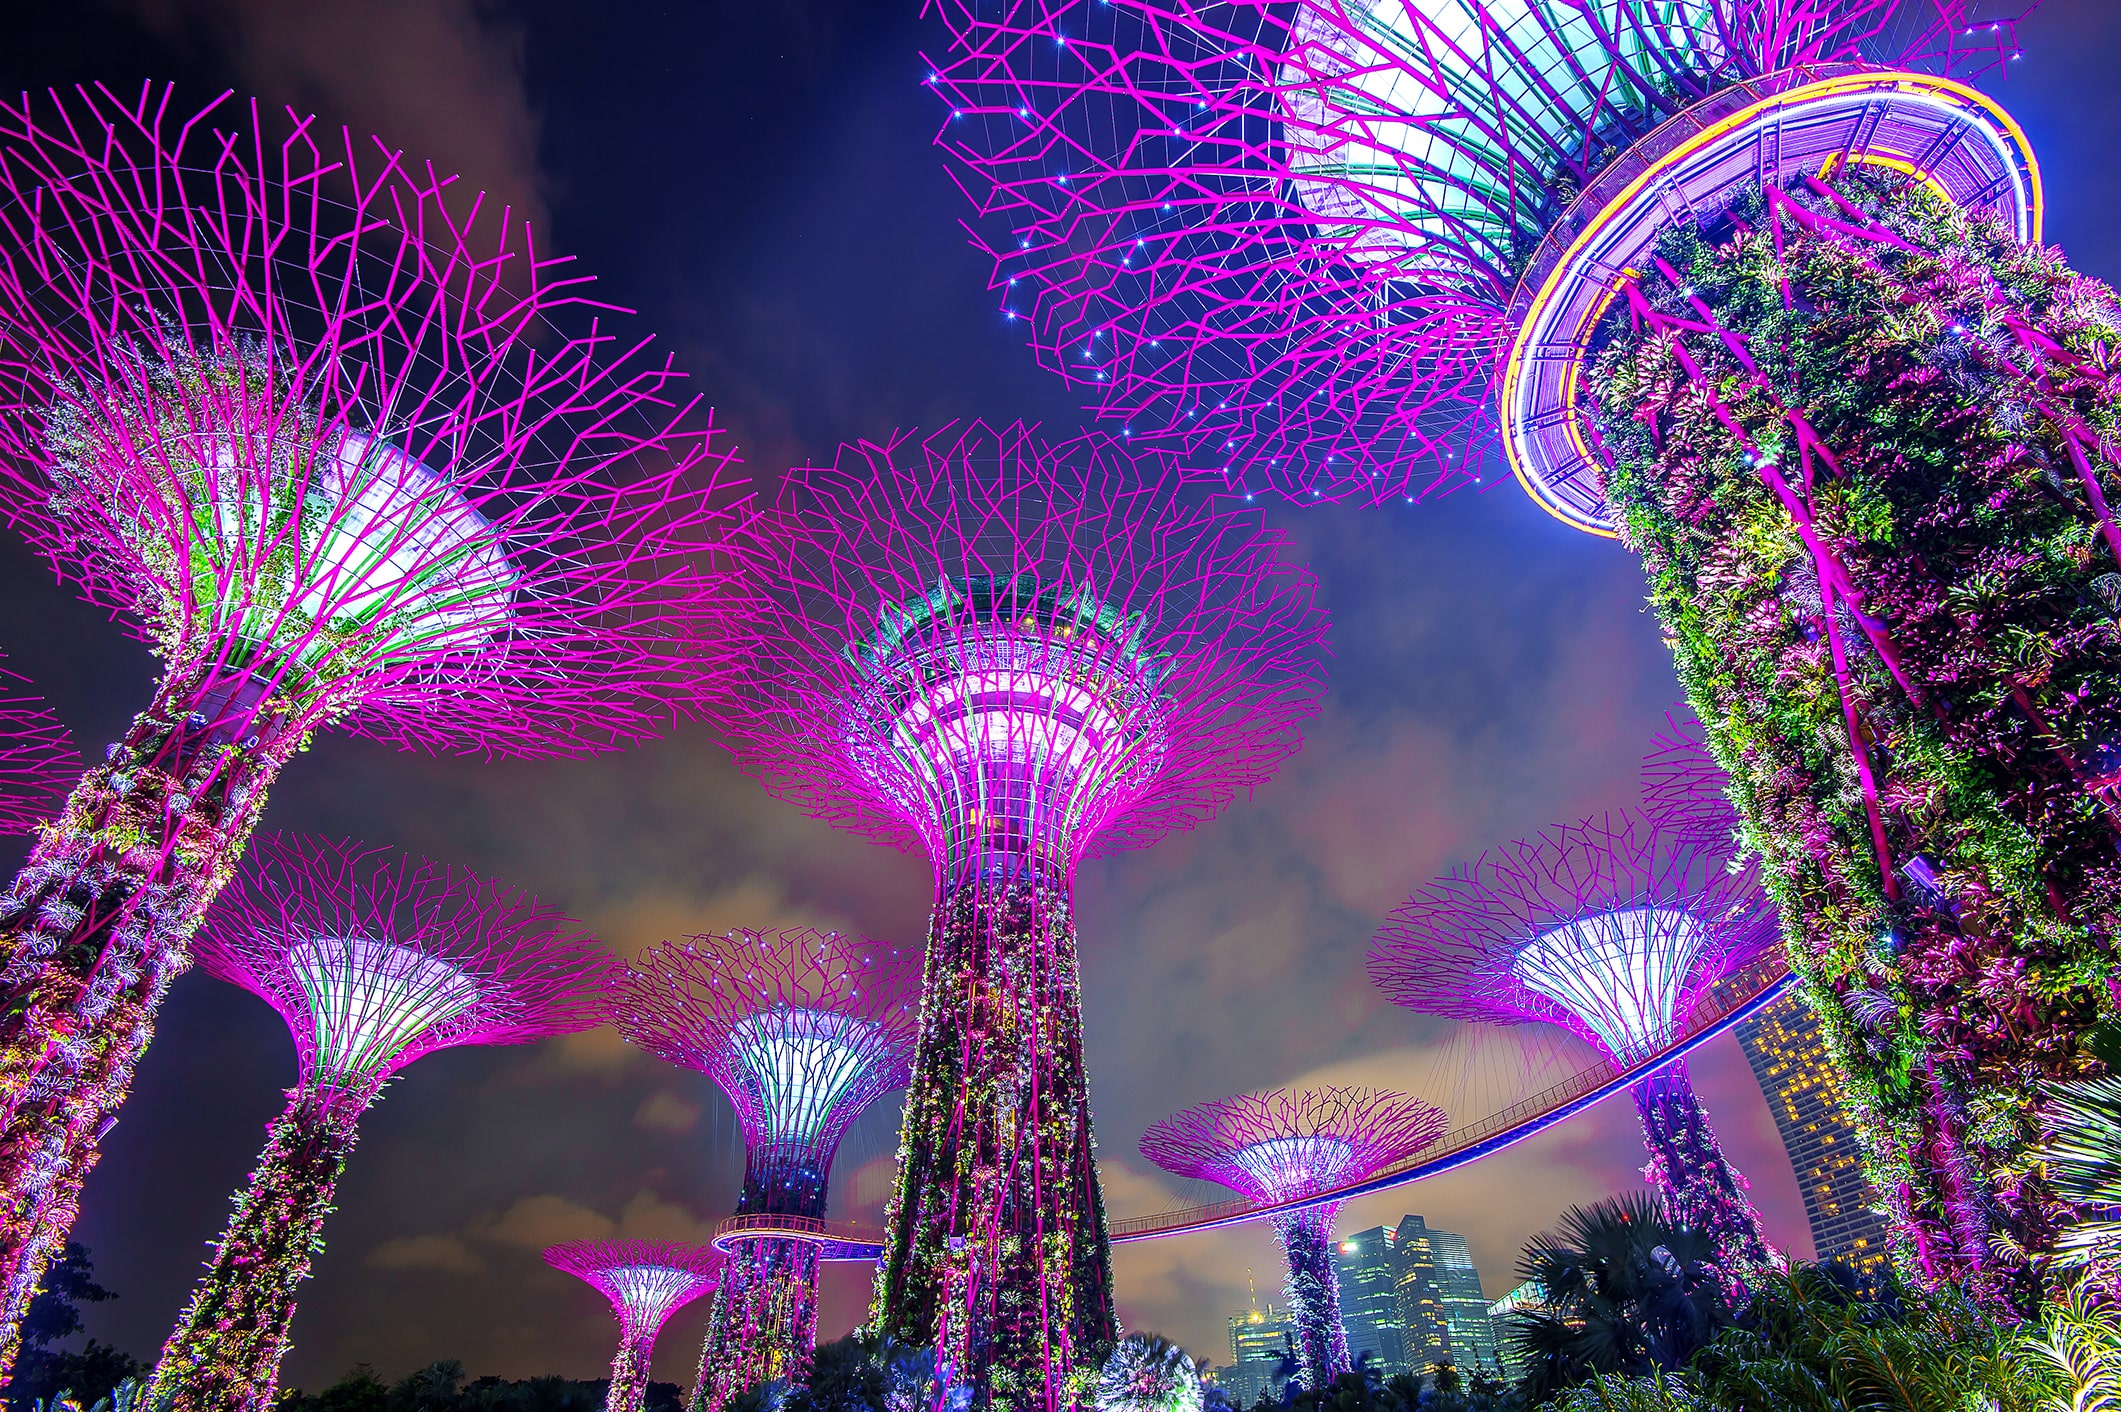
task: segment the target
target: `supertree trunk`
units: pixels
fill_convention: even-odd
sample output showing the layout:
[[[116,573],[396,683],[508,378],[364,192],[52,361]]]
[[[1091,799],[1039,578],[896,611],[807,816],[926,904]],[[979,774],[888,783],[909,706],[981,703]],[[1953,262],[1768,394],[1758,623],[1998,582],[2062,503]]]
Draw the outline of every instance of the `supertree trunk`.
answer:
[[[152,1018],[171,982],[188,964],[186,945],[240,853],[263,804],[267,787],[295,745],[247,675],[216,681],[200,671],[172,672],[108,758],[85,774],[55,825],[43,834],[0,904],[0,1193],[0,1376],[13,1364],[27,1303],[76,1216],[80,1189],[152,1032]]]
[[[655,1331],[642,1334],[628,1328],[623,1335],[613,1361],[605,1412],[643,1412],[650,1380]]]
[[[1632,1088],[1651,1159],[1648,1176],[1664,1192],[1681,1224],[1714,1238],[1727,1285],[1735,1291],[1743,1286],[1747,1275],[1767,1269],[1774,1261],[1757,1212],[1746,1193],[1746,1183],[1727,1160],[1682,1064],[1673,1062]]]
[[[815,1346],[819,1256],[816,1245],[801,1240],[761,1239],[742,1243],[730,1257],[716,1295],[691,1407],[694,1412],[717,1412],[737,1395],[766,1380],[783,1380],[800,1385],[807,1375]]]
[[[287,1349],[297,1286],[307,1277],[339,1179],[356,1140],[358,1120],[373,1098],[369,1090],[320,1086],[295,1089],[283,1114],[270,1126],[265,1146],[220,1245],[178,1326],[164,1346],[153,1378],[151,1400],[159,1412],[263,1412],[274,1404],[279,1367]]]
[[[1352,1366],[1340,1305],[1330,1229],[1332,1211],[1325,1208],[1312,1208],[1289,1216],[1276,1217],[1274,1223],[1283,1245],[1288,1272],[1286,1289],[1295,1336],[1299,1381],[1305,1390],[1321,1391]]]
[[[1096,1171],[1082,1044],[1077,948],[1069,896],[1061,883],[1026,870],[1009,879],[972,878],[947,891],[936,908],[928,945],[921,1032],[905,1108],[899,1182],[889,1213],[876,1293],[876,1323],[883,1332],[915,1344],[934,1344],[946,1380],[971,1385],[976,1407],[1053,1409],[1069,1405],[1116,1334],[1106,1220]]]
[[[2108,509],[2118,405],[2110,369],[2121,331],[2112,292],[1931,197],[1861,173],[1762,196],[1709,233],[1675,232],[1647,288],[1631,287],[1589,382],[1627,540],[1642,553],[1682,680],[1735,789],[1864,1135],[1872,1182],[1894,1208],[1905,1269],[1923,1281],[2029,1307],[2039,1297],[2027,1253],[2048,1249],[2068,1212],[2025,1153],[2045,1125],[2047,1083],[2099,1070],[2079,1038],[2106,1012],[2121,894],[2121,820],[2112,783],[2121,757],[2121,541]]]

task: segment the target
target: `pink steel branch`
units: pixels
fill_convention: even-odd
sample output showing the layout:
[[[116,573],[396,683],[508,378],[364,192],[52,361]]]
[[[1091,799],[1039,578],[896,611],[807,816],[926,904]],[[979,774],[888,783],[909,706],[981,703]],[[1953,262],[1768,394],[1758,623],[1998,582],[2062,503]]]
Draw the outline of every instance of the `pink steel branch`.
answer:
[[[0,832],[23,833],[48,820],[63,805],[83,766],[70,732],[41,700],[28,693],[29,682],[20,676],[0,668],[0,710]]]
[[[165,667],[149,707],[78,787],[0,907],[0,1368],[13,1356],[22,1309],[75,1214],[79,1191],[201,914],[234,865],[281,765],[332,723],[416,750],[538,756],[612,749],[707,707],[723,680],[739,598],[730,551],[742,520],[727,453],[667,359],[657,359],[514,217],[378,143],[223,101],[188,116],[151,84],[127,100],[98,87],[0,105],[0,513],[90,599],[130,619]]]
[[[1493,422],[1485,409],[1513,336],[1522,276],[1545,252],[1569,203],[1632,146],[1692,105],[1765,75],[1812,66],[1872,62],[1968,73],[2016,52],[2010,12],[1948,0],[1715,0],[1671,14],[1634,4],[1509,7],[1473,0],[1426,6],[1342,0],[1208,5],[1190,0],[929,0],[954,41],[928,78],[949,111],[936,138],[977,213],[969,227],[993,259],[1005,317],[1025,324],[1041,361],[1093,396],[1093,409],[1137,439],[1180,448],[1191,463],[1221,469],[1238,486],[1302,499],[1419,500],[1478,481]]]
[[[1780,929],[1752,871],[1731,872],[1729,849],[1685,841],[1633,814],[1614,812],[1499,849],[1419,890],[1380,930],[1369,961],[1372,979],[1395,1002],[1423,1012],[1501,1024],[1541,1021],[1564,1025],[1622,1066],[1667,1048],[1685,1019],[1716,983],[1776,950]],[[1718,1240],[1731,1283],[1773,1259],[1741,1179],[1724,1158],[1681,1065],[1675,1064],[1635,1086],[1635,1096],[1651,1158],[1648,1175],[1667,1190],[1684,1217]]]
[[[697,937],[653,948],[628,970],[617,994],[618,1022],[629,1041],[669,1061],[708,1074],[730,1099],[746,1137],[746,1169],[737,1215],[786,1219],[763,1222],[736,1240],[716,1300],[692,1404],[696,1412],[714,1412],[761,1381],[802,1379],[815,1345],[819,1251],[813,1231],[825,1215],[833,1158],[849,1124],[883,1095],[908,1083],[914,1052],[920,979],[919,960],[867,942],[807,929],[744,931]]]
[[[589,1284],[606,1297],[621,1325],[620,1346],[614,1358],[606,1412],[640,1412],[645,1403],[655,1341],[666,1323],[679,1308],[715,1290],[724,1260],[709,1247],[659,1241],[604,1240],[569,1242],[549,1247],[542,1253],[548,1264]]]

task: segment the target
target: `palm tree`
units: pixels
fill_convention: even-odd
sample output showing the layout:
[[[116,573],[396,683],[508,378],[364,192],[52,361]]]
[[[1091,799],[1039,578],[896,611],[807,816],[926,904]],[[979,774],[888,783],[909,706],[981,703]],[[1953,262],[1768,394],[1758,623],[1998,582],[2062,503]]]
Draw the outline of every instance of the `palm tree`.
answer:
[[[1723,1299],[1716,1241],[1675,1221],[1660,1196],[1645,1191],[1568,1209],[1555,1229],[1534,1238],[1520,1259],[1519,1276],[1537,1286],[1539,1309],[1514,1313],[1510,1337],[1525,1366],[1524,1391],[1534,1404],[1595,1373],[1641,1375],[1683,1367],[1732,1317]]]

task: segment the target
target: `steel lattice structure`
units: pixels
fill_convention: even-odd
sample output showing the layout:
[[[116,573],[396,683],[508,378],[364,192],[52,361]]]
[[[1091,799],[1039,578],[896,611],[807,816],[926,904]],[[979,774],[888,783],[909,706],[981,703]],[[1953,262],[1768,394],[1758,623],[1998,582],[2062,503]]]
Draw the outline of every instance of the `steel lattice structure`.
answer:
[[[1874,1177],[1894,1210],[1907,1274],[2027,1308],[2039,1302],[2038,1258],[2073,1214],[2025,1153],[2054,1122],[2042,1093],[2101,1064],[2078,1040],[2116,1005],[2103,983],[2120,913],[2121,665],[2108,625],[2121,611],[2117,374],[2103,352],[2121,332],[2114,295],[2040,248],[2039,168],[2025,134],[1991,99],[1957,81],[2016,56],[2015,5],[1939,0],[1085,0],[936,0],[956,45],[930,79],[951,110],[944,128],[1010,309],[1131,433],[1295,498],[1419,499],[1465,482],[1492,424],[1516,478],[1546,511],[1640,552],[1688,694],[1738,799],[1855,1102]]]
[[[1259,1202],[1284,1202],[1331,1191],[1365,1179],[1416,1155],[1442,1137],[1449,1123],[1440,1109],[1414,1098],[1389,1091],[1334,1086],[1302,1091],[1279,1090],[1202,1104],[1151,1125],[1140,1142],[1144,1156],[1174,1174],[1219,1183]],[[1286,1291],[1296,1334],[1299,1382],[1305,1389],[1322,1390],[1352,1366],[1341,1315],[1331,1229],[1341,1203],[1330,1200],[1273,1218],[1288,1264]]]
[[[737,1212],[814,1219],[825,1215],[833,1157],[849,1125],[878,1099],[910,1080],[918,1027],[920,960],[868,942],[808,929],[746,930],[686,939],[652,949],[629,968],[617,1001],[618,1024],[629,1041],[671,1062],[710,1075],[730,1100],[746,1138],[746,1169]],[[819,1252],[813,1242],[791,1233],[742,1240],[729,1259],[704,1344],[692,1408],[712,1412],[762,1381],[803,1379],[815,1345]]]
[[[1655,734],[1641,767],[1642,811],[1653,825],[1683,841],[1713,847],[1731,847],[1743,817],[1730,799],[1731,776],[1714,757],[1700,721],[1682,704],[1667,712],[1664,727]]]
[[[717,1289],[725,1261],[713,1248],[672,1242],[617,1239],[567,1242],[544,1249],[546,1263],[591,1285],[607,1298],[621,1326],[620,1345],[613,1362],[606,1412],[640,1412],[644,1408],[655,1341],[669,1318],[681,1307]]]
[[[194,945],[201,970],[258,994],[283,1015],[295,1044],[299,1074],[219,1246],[154,1371],[152,1395],[173,1412],[262,1412],[274,1405],[279,1366],[287,1348],[297,1286],[306,1277],[362,1114],[394,1073],[435,1050],[470,1044],[519,1044],[586,1028],[602,1020],[618,964],[581,926],[525,894],[450,866],[363,845],[267,835],[209,914]]]
[[[977,212],[970,229],[992,256],[1006,317],[1023,322],[1043,363],[1094,394],[1093,409],[1138,439],[1172,443],[1246,488],[1302,499],[1418,500],[1477,482],[1494,429],[1490,403],[1521,320],[1528,275],[1587,191],[1673,116],[1774,74],[1857,62],[1971,73],[2016,52],[2009,14],[1955,0],[1341,0],[1117,0],[929,0],[954,41],[928,80],[950,111],[937,137]]]
[[[1083,857],[1138,846],[1207,818],[1268,777],[1294,750],[1322,691],[1324,622],[1312,576],[1284,559],[1284,540],[1254,512],[1213,502],[1203,481],[1097,435],[1053,445],[1028,428],[970,425],[844,449],[837,467],[794,471],[773,539],[790,550],[772,571],[766,642],[732,733],[740,762],[771,789],[817,815],[929,856],[937,875],[919,1045],[879,1280],[876,1328],[939,1350],[945,1376],[982,1387],[996,1407],[1057,1407],[1080,1394],[1082,1352],[1114,1338],[1106,1230],[1093,1161],[1071,896],[1074,868]]]
[[[165,669],[148,708],[79,787],[0,907],[0,1321],[0,1368],[13,1356],[22,1308],[74,1216],[79,1188],[199,917],[237,858],[279,768],[318,730],[334,723],[411,749],[536,756],[612,749],[708,704],[724,676],[740,601],[730,549],[742,520],[728,453],[667,360],[655,358],[521,222],[390,149],[307,119],[219,102],[186,114],[165,87],[124,99],[98,87],[0,104],[0,511],[88,597],[128,619]]]
[[[1493,850],[1417,892],[1379,931],[1368,962],[1371,978],[1394,1002],[1425,1013],[1492,1023],[1548,1022],[1566,1026],[1618,1063],[1639,1060],[1668,1046],[1678,1021],[1721,979],[1771,951],[1779,942],[1777,919],[1750,871],[1731,871],[1729,850],[1681,840],[1632,813],[1614,812]],[[1742,1179],[1725,1159],[1682,1065],[1675,1062],[1634,1088],[1651,1161],[1647,1173],[1688,1221],[1716,1239],[1733,1282],[1773,1260]]]
[[[25,832],[50,819],[66,801],[83,765],[70,732],[41,700],[29,692],[30,683],[18,674],[0,668],[0,714],[0,832]]]

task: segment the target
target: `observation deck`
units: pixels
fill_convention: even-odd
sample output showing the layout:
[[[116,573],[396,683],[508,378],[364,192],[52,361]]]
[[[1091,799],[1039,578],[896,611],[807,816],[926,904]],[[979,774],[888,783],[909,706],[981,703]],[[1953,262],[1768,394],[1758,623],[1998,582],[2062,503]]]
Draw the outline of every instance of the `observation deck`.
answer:
[[[1770,1003],[1792,980],[1782,957],[1770,955],[1738,971],[1717,985],[1695,1008],[1670,1044],[1611,1063],[1600,1061],[1555,1085],[1449,1132],[1434,1146],[1365,1180],[1283,1203],[1238,1198],[1109,1221],[1109,1237],[1115,1244],[1194,1233],[1245,1223],[1410,1185],[1491,1156],[1584,1111],[1683,1057]],[[730,1217],[717,1227],[711,1243],[726,1254],[737,1243],[761,1239],[796,1239],[819,1245],[822,1260],[873,1260],[881,1254],[882,1231],[854,1223],[755,1214]]]
[[[1833,170],[1837,165],[1872,166],[1908,174],[1964,210],[2006,219],[2024,242],[2039,240],[2041,201],[2038,166],[2027,137],[2001,108],[1976,90],[1945,78],[1847,65],[1804,65],[1730,86],[1671,118],[1627,150],[1591,182],[1535,248],[1508,309],[1518,331],[1504,367],[1499,398],[1505,448],[1514,474],[1540,507],[1576,528],[1611,538],[1618,532],[1604,495],[1601,466],[1586,438],[1580,398],[1583,373],[1597,329],[1621,289],[1648,265],[1659,236],[1680,222],[1713,220],[1746,190]]]

